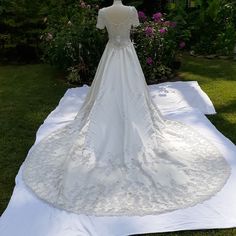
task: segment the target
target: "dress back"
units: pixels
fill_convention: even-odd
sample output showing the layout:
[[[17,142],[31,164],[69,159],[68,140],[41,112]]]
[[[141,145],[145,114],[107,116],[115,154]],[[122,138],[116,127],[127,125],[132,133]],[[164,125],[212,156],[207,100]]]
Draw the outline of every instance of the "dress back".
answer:
[[[136,27],[140,24],[139,21],[138,14],[136,8],[132,6],[124,6],[124,10],[127,11],[127,16],[125,19],[121,19],[120,22],[114,22],[114,21],[109,14],[110,10],[110,7],[100,9],[98,13],[97,23],[96,27],[100,29],[104,29],[106,26],[107,32],[108,30],[109,41],[113,46],[120,47],[124,47],[130,44],[131,43],[130,36],[130,31],[132,26]],[[128,8],[128,12],[127,10],[126,8]]]

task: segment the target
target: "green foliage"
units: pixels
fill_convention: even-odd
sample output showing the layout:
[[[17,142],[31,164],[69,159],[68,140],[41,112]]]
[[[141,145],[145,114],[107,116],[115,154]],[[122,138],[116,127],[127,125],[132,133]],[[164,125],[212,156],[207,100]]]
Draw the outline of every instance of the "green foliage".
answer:
[[[141,25],[134,30],[134,40],[136,44],[137,53],[141,63],[146,79],[149,84],[168,79],[173,76],[174,68],[175,63],[179,49],[185,47],[185,41],[188,40],[189,34],[186,30],[182,30],[180,26],[174,22],[170,21],[166,21],[162,13],[157,13],[153,15],[153,19],[148,18],[141,12],[139,12],[140,16]]]
[[[192,46],[188,49],[193,49],[196,53],[205,54],[212,54],[232,56],[234,47],[236,42],[236,2],[231,0],[211,0],[207,1],[203,0],[195,0],[197,7],[192,10],[186,9],[183,5],[179,4],[179,11],[172,11],[168,14],[173,17],[175,13],[181,20],[182,18],[183,26],[187,28],[191,31],[191,44]]]
[[[44,53],[43,59],[62,70],[72,74],[66,77],[70,82],[86,83],[90,84],[95,74],[97,66],[105,45],[106,35],[105,31],[100,32],[95,26],[96,25],[98,6],[86,4],[83,2],[73,2],[70,4],[56,4],[52,7],[50,7],[51,10],[48,15],[47,20],[47,26],[42,36],[43,43],[42,46]]]
[[[38,49],[39,37],[41,29],[43,25],[44,8],[46,4],[46,0],[41,2],[37,1],[24,0],[24,1],[13,0],[9,1],[5,0],[0,0],[0,27],[1,31],[0,36],[0,46],[2,49],[0,55],[0,60],[3,60],[3,57],[7,57],[8,59],[11,57],[12,49],[15,51],[16,58],[10,58],[13,60],[24,60],[25,57],[31,57],[35,58],[38,53]]]
[[[43,59],[67,73],[66,79],[73,83],[83,84],[84,83],[90,84],[93,79],[107,39],[107,35],[106,30],[102,31],[98,30],[95,26],[96,25],[98,8],[97,1],[89,1],[89,4],[82,1],[78,2],[71,1],[70,5],[62,1],[55,3],[51,0],[52,5],[49,7],[50,11],[47,16],[46,23],[47,27],[41,37],[43,42],[42,46],[44,53]],[[175,22],[165,21],[164,17],[160,17],[159,22],[149,19],[144,21],[133,33],[134,40],[136,44],[138,55],[148,83],[154,83],[160,80],[165,80],[173,76],[175,65],[176,55],[180,44],[184,46],[189,37],[190,33],[180,24],[176,26]],[[153,37],[147,37],[145,31],[148,26],[154,30]],[[161,29],[166,32],[160,33]],[[149,62],[146,62],[149,57]]]

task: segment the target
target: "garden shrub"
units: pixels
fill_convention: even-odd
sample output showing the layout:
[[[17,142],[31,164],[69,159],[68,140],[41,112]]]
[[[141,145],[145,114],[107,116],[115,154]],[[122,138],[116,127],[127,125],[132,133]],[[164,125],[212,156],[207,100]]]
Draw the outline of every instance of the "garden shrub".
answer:
[[[100,8],[97,1],[89,1],[85,3],[84,1],[77,2],[71,1],[71,4],[57,5],[49,8],[53,9],[48,16],[46,20],[47,26],[41,38],[43,42],[42,46],[44,53],[43,59],[56,66],[67,73],[67,78],[69,82],[80,84],[90,84],[94,77],[96,70],[107,40],[107,34],[106,30],[99,30],[95,27],[97,19],[98,8]],[[153,19],[148,18],[144,20],[140,17],[141,25],[134,30],[132,35],[144,73],[148,83],[155,83],[160,80],[167,79],[173,76],[175,59],[177,50],[185,46],[185,40],[179,32],[180,28],[173,22],[164,20],[164,16],[160,13],[156,13]],[[149,29],[153,31],[150,35]]]
[[[13,0],[10,1],[6,0],[0,0],[0,62],[27,62],[38,61],[39,51],[39,37],[43,28],[43,22],[46,0],[38,1],[31,1],[27,0],[23,1]]]
[[[134,30],[133,35],[138,56],[140,60],[146,79],[148,84],[155,83],[161,81],[166,80],[174,76],[175,62],[177,58],[178,51],[184,48],[186,43],[185,42],[189,37],[189,32],[181,29],[181,28],[177,23],[173,21],[165,20],[165,14],[158,12],[154,14],[151,18],[146,16],[144,12],[139,11],[139,17],[141,24]]]
[[[189,45],[192,46],[188,48],[194,51],[198,54],[212,54],[221,55],[232,56],[234,47],[236,43],[236,2],[229,0],[211,0],[207,1],[203,0],[195,0],[197,7],[190,11],[182,7],[182,12],[178,12],[177,16],[178,15],[183,18],[185,22],[187,22],[186,26],[191,32],[191,39]],[[176,14],[173,10],[170,14]]]
[[[95,28],[97,17],[98,5],[95,4],[91,5],[82,1],[80,2],[73,2],[64,6],[56,7],[50,13],[47,18],[47,27],[42,36],[43,41],[42,46],[44,53],[43,59],[51,64],[56,66],[63,71],[67,71],[69,73],[67,77],[69,81],[81,84],[85,83],[90,84],[94,77],[97,65],[104,49],[106,37],[105,31],[100,31]]]

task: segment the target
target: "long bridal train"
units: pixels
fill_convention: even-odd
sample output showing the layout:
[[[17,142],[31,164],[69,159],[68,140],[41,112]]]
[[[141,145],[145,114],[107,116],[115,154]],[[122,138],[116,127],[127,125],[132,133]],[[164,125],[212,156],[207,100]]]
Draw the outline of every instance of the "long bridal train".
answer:
[[[74,120],[70,123],[48,135],[30,150],[24,163],[23,178],[27,186],[41,199],[58,208],[79,214],[84,214],[100,216],[133,215],[148,215],[158,214],[192,206],[212,197],[220,190],[227,180],[230,174],[230,167],[220,152],[209,140],[192,128],[180,122],[164,119],[158,108],[153,102],[148,91],[144,76],[134,46],[130,39],[130,29],[139,25],[138,14],[134,7],[120,4],[119,10],[127,13],[127,17],[118,23],[112,22],[109,13],[114,6],[100,9],[97,21],[97,27],[101,29],[107,28],[109,39],[98,66],[95,77],[87,94],[84,102]]]

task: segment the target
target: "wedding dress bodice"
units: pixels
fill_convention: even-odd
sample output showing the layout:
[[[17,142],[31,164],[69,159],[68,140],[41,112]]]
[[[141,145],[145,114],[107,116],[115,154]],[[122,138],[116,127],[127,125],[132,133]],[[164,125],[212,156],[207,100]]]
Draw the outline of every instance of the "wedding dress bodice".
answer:
[[[109,40],[108,43],[112,45],[113,46],[120,48],[125,47],[131,43],[130,36],[130,31],[132,26],[137,26],[141,23],[139,23],[137,10],[132,6],[127,6],[128,10],[127,17],[120,22],[118,23],[114,23],[109,17],[107,13],[108,8],[103,8],[99,10],[98,15],[97,23],[96,27],[102,29],[106,27],[107,28]]]

